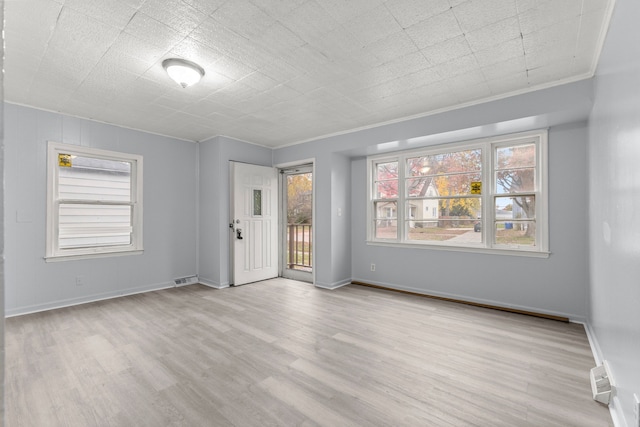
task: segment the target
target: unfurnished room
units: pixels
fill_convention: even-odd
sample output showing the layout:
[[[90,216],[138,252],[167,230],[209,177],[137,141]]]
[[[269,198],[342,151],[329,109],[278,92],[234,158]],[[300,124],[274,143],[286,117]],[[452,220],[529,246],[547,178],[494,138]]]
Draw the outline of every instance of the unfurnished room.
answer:
[[[640,3],[634,0],[2,0],[1,157],[0,296],[1,426],[317,426],[640,427]]]

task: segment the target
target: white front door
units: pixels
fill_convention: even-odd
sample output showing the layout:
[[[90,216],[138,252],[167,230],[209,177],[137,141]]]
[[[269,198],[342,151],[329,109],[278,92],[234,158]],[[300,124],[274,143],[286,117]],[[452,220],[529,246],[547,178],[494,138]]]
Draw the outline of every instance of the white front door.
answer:
[[[232,283],[237,286],[242,284],[264,280],[278,276],[278,217],[277,170],[273,168],[234,162],[230,162],[231,174],[231,230],[233,278]]]

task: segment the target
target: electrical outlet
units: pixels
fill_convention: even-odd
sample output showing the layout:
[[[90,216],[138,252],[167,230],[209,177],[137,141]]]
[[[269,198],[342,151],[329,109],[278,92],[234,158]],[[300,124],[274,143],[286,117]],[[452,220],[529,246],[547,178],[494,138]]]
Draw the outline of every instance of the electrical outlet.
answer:
[[[84,284],[84,280],[83,276],[76,276],[76,286],[83,286]]]
[[[376,266],[373,262],[371,265],[371,269],[372,273],[374,271],[376,271]]]
[[[635,422],[634,426],[639,427],[640,427],[640,397],[636,394],[634,394],[634,422]]]

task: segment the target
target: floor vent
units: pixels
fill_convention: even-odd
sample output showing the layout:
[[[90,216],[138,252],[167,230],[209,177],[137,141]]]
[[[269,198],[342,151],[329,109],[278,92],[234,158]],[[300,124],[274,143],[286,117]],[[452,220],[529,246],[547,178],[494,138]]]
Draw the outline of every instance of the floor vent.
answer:
[[[188,285],[198,283],[198,277],[196,276],[189,276],[187,277],[179,278],[174,280],[175,283],[175,287]]]

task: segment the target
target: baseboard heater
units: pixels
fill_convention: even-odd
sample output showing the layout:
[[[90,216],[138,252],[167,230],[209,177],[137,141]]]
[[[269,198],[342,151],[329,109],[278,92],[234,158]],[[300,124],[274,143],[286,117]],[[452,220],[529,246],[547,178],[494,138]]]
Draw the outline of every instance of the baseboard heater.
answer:
[[[196,276],[188,276],[186,277],[178,278],[174,280],[175,285],[176,287],[189,285],[198,283],[198,277]]]
[[[497,306],[486,304],[444,297],[397,289],[376,285],[358,281],[352,281],[351,284],[369,287],[396,292],[423,297],[433,299],[463,304],[478,307],[526,315],[553,320],[569,323],[569,318],[560,316],[534,312],[506,307]]]

